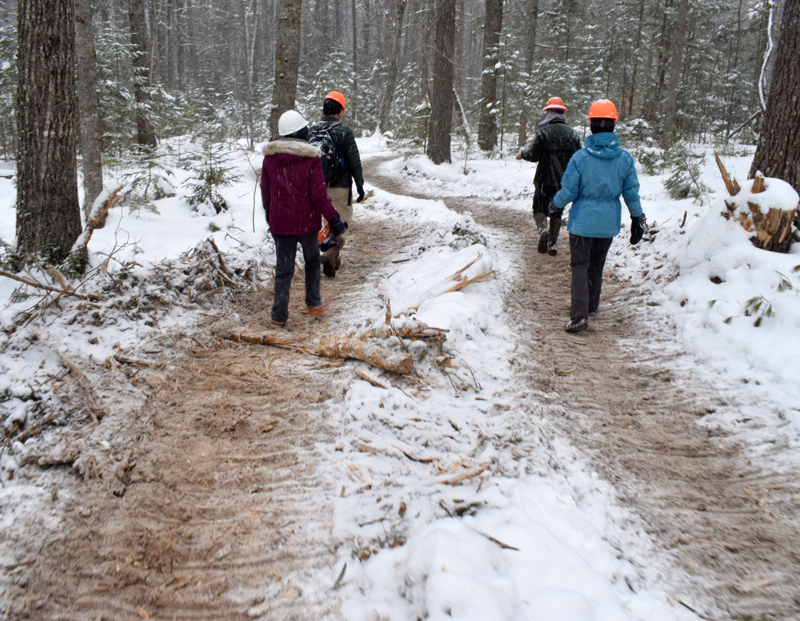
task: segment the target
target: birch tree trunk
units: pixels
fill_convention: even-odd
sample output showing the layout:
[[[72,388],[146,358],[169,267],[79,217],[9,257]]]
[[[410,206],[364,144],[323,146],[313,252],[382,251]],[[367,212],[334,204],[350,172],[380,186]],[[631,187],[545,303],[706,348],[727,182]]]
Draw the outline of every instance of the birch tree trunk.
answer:
[[[385,89],[381,105],[379,119],[379,129],[384,132],[390,129],[390,120],[391,106],[396,87],[402,38],[403,24],[407,0],[396,0],[395,26],[392,44],[392,48]]]
[[[77,97],[79,109],[81,150],[83,158],[83,181],[84,195],[83,208],[87,217],[94,201],[103,190],[103,182],[101,156],[101,140],[99,127],[96,66],[93,37],[91,4],[89,0],[75,0],[75,21]]]
[[[497,78],[494,68],[497,62],[497,49],[502,28],[502,16],[503,0],[485,0],[485,17],[483,37],[483,55],[482,94],[480,118],[478,132],[478,146],[486,152],[495,149],[497,138],[496,112],[495,106],[497,99]]]
[[[17,224],[18,251],[23,254],[47,252],[51,261],[61,261],[81,232],[75,144],[76,122],[75,89],[75,16],[73,0],[20,0],[17,9],[18,52],[17,117],[18,140],[17,157]]]
[[[295,104],[300,56],[302,0],[280,0],[279,15],[275,60],[275,77],[273,91],[273,100],[270,118],[270,129],[273,139],[278,136],[277,126],[279,117],[286,111],[294,108]]]
[[[677,95],[680,79],[685,39],[686,26],[688,11],[688,0],[681,0],[679,7],[679,11],[675,34],[674,45],[671,62],[669,92],[665,115],[662,137],[662,146],[666,146],[671,140],[672,133],[674,128],[674,120],[677,102]]]
[[[431,98],[431,111],[428,143],[426,152],[429,158],[436,164],[451,162],[450,146],[453,108],[453,65],[452,61],[454,49],[456,0],[437,0],[436,13],[436,29],[435,36],[433,92]]]
[[[786,0],[783,12],[781,32],[775,55],[775,63],[771,79],[766,112],[757,148],[750,171],[750,178],[755,177],[756,171],[761,171],[766,177],[777,177],[787,182],[800,192],[800,0]]]

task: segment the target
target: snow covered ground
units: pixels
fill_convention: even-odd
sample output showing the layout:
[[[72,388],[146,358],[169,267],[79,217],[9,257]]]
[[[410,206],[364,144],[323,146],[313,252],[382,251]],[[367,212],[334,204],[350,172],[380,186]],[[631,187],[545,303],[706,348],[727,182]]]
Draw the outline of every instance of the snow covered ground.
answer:
[[[504,295],[500,279],[511,263],[500,242],[470,245],[456,231],[471,231],[482,241],[497,240],[498,233],[483,230],[467,215],[454,214],[441,203],[375,192],[367,207],[371,218],[401,217],[417,220],[426,232],[418,242],[428,250],[388,269],[379,296],[390,301],[394,316],[405,312],[433,326],[448,329],[447,348],[458,353],[452,385],[442,385],[420,397],[392,386],[385,390],[357,380],[331,412],[331,422],[338,434],[320,467],[341,483],[333,532],[339,544],[337,573],[347,564],[342,577],[343,615],[348,619],[556,619],[560,621],[696,619],[666,593],[682,578],[673,576],[637,517],[613,502],[614,491],[564,437],[554,435],[537,413],[535,399],[514,384],[510,358],[516,345],[497,300]],[[688,355],[680,360],[717,385],[738,414],[712,414],[702,421],[733,433],[754,455],[776,468],[796,468],[800,459],[800,386],[796,380],[796,351],[800,342],[800,246],[784,256],[755,249],[742,229],[719,216],[724,187],[714,164],[706,164],[702,179],[711,190],[703,205],[669,199],[659,177],[641,176],[644,211],[656,233],[652,241],[632,248],[622,236],[613,244],[608,263],[647,292],[652,302],[647,319],[657,331],[673,331]],[[181,196],[156,201],[160,215],[115,208],[105,229],[96,232],[90,244],[95,264],[122,242],[132,242],[116,255],[121,262],[135,260],[143,272],[162,259],[171,258],[212,235],[223,252],[262,247],[265,262],[273,259],[260,206],[253,207],[254,179],[249,165],[241,154],[235,162],[242,179],[223,192],[232,209],[217,216],[197,216]],[[428,186],[441,195],[472,196],[501,201],[507,209],[529,210],[533,166],[512,159],[468,161],[436,167],[422,156],[385,164],[419,188]],[[23,392],[26,382],[58,363],[7,346],[8,336],[0,336],[4,424],[27,415]],[[146,333],[99,333],[91,346],[65,327],[63,334],[47,334],[67,352],[104,358],[119,341],[130,345]],[[16,464],[5,461],[2,506],[36,512],[36,488],[8,479]],[[13,182],[0,178],[0,238],[9,243],[14,237]],[[24,303],[9,301],[16,284],[0,278],[0,319],[5,327]],[[465,266],[466,278],[494,270],[501,276],[447,293],[448,278]],[[493,474],[484,481],[476,473],[470,485],[450,486],[455,472],[476,472],[493,463]],[[382,323],[384,308],[355,309],[353,323]],[[387,153],[382,139],[363,139],[358,143],[365,158]],[[744,181],[750,157],[727,159],[728,170]],[[764,299],[757,311],[751,300]]]

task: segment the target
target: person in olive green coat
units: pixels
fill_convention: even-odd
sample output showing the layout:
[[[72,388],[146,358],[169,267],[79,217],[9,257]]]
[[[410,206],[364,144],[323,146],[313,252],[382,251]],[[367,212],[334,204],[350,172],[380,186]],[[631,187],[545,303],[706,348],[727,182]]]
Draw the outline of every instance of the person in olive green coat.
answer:
[[[559,97],[551,97],[544,108],[545,118],[537,127],[535,135],[516,157],[538,163],[534,179],[533,215],[538,231],[538,252],[557,255],[557,242],[561,224],[560,211],[553,215],[549,215],[549,206],[552,199],[561,187],[561,179],[573,154],[582,148],[581,141],[576,132],[567,125],[566,116],[567,109]]]

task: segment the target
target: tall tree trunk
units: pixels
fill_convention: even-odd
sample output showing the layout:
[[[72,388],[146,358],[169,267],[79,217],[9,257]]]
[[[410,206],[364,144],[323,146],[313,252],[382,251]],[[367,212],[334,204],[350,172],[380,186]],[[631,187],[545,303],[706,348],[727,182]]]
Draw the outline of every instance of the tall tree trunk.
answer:
[[[270,118],[270,130],[273,138],[278,136],[277,126],[279,117],[288,110],[293,109],[295,105],[300,55],[302,0],[280,0],[279,16],[275,60],[275,77],[273,91],[273,100]]]
[[[353,66],[353,75],[352,79],[353,87],[353,91],[351,96],[352,104],[352,117],[354,126],[358,126],[358,81],[357,77],[358,73],[357,35],[357,23],[356,0],[352,0],[351,4],[352,10],[352,44]]]
[[[369,59],[372,58],[370,44],[371,38],[372,14],[370,0],[363,0],[364,8],[364,20],[363,39],[364,43],[363,48],[365,56]]]
[[[431,111],[427,155],[436,164],[451,161],[450,147],[453,106],[453,66],[452,61],[454,49],[456,0],[437,0],[436,11],[436,29],[435,36],[433,92],[431,98]]]
[[[75,143],[76,117],[75,94],[75,16],[73,0],[19,0],[17,12],[18,53],[17,116],[18,141],[17,160],[17,223],[18,251],[23,254],[47,252],[57,261],[68,251],[81,232]]]
[[[241,0],[241,9],[243,44],[244,69],[245,77],[245,101],[247,120],[248,145],[250,149],[253,149],[254,143],[254,130],[253,107],[252,96],[253,92],[252,77],[253,73],[252,68],[252,55],[251,51],[248,12],[246,0]],[[256,9],[256,17],[253,23],[257,23],[258,12]]]
[[[750,177],[754,177],[756,172],[760,170],[765,176],[779,178],[790,184],[800,193],[800,78],[800,0],[786,0],[783,12],[781,32],[775,55],[775,63],[772,74],[765,116],[757,148],[750,171]]]
[[[485,151],[494,150],[497,140],[496,108],[497,92],[497,76],[494,68],[497,62],[497,53],[502,27],[502,16],[503,0],[485,0],[485,17],[483,37],[483,60],[481,109],[478,133],[478,146]]]
[[[670,46],[671,29],[668,27],[670,10],[673,5],[673,0],[665,0],[660,36],[660,43],[657,54],[656,83],[655,97],[650,102],[651,107],[650,120],[655,120],[660,109],[666,73],[666,69],[667,57]]]
[[[83,164],[84,210],[87,216],[94,201],[103,189],[103,182],[101,156],[101,138],[99,128],[95,51],[93,41],[92,14],[89,0],[75,0],[75,14],[77,99],[79,107],[81,152],[83,156]]]
[[[528,22],[525,58],[525,70],[529,84],[531,79],[535,54],[538,14],[538,0],[529,0],[528,13]],[[527,131],[528,113],[525,106],[523,106],[520,115],[519,123],[518,146],[523,147],[527,141]]]
[[[633,63],[631,81],[631,85],[630,98],[628,104],[628,116],[632,116],[633,112],[636,84],[637,71],[639,58],[639,52],[641,45],[641,41],[644,19],[645,0],[640,0],[637,34],[633,55]]]
[[[674,120],[677,102],[677,95],[681,72],[685,39],[686,26],[688,11],[688,0],[681,0],[675,34],[674,46],[672,54],[670,75],[669,94],[665,113],[665,117],[662,135],[662,146],[666,146],[671,141],[671,137],[674,127]]]
[[[428,52],[432,27],[436,20],[435,14],[433,23],[427,19],[431,11],[430,7],[426,6],[424,10],[423,29],[424,27],[423,44],[421,51],[420,92],[422,100],[430,101],[429,82],[429,71]]]
[[[150,101],[149,93],[147,89],[150,85],[149,79],[148,62],[146,29],[144,0],[129,0],[129,20],[131,31],[131,40],[135,55],[132,62],[134,73],[134,94],[136,105],[137,144],[154,148],[157,143],[154,129],[147,117],[147,111]]]
[[[383,131],[390,129],[390,116],[392,99],[393,99],[396,87],[400,52],[401,48],[403,24],[407,0],[396,0],[396,5],[395,24],[390,61],[386,83],[380,110],[379,121],[379,128]]]

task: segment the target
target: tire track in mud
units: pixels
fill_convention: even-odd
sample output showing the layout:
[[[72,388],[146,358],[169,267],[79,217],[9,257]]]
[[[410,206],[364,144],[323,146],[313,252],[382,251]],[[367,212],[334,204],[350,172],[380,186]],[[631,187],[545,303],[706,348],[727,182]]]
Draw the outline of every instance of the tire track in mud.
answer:
[[[333,484],[317,473],[321,444],[331,445],[333,433],[326,421],[327,410],[341,389],[334,378],[343,362],[316,358],[282,349],[217,340],[210,335],[213,324],[177,341],[164,340],[164,350],[170,352],[161,367],[146,370],[145,377],[152,390],[142,410],[122,415],[130,419],[120,424],[134,464],[121,497],[114,496],[104,480],[89,477],[84,481],[72,478],[62,531],[44,542],[22,578],[15,618],[69,621],[132,619],[240,619],[289,620],[338,618],[339,596],[332,589],[337,573],[332,514]],[[303,314],[303,270],[299,264],[292,286],[288,334],[335,332],[349,326],[348,309],[371,301],[369,285],[381,263],[411,238],[367,217],[356,226],[342,255],[343,266],[335,279],[322,278],[322,294],[330,301],[330,310],[318,319]],[[272,287],[241,297],[236,328],[259,330],[269,325]],[[101,367],[92,370],[94,376],[109,372]]]
[[[713,387],[698,380],[678,364],[682,353],[665,333],[653,334],[640,321],[649,303],[615,275],[611,256],[606,267],[600,313],[586,332],[571,336],[562,329],[569,317],[569,235],[564,226],[556,258],[536,252],[531,213],[504,208],[501,203],[426,194],[415,190],[413,179],[400,179],[383,171],[379,165],[390,158],[374,158],[365,165],[368,182],[388,192],[426,199],[439,199],[457,213],[470,212],[477,223],[501,232],[509,254],[518,258],[518,268],[507,285],[506,310],[516,328],[520,345],[515,358],[520,380],[539,393],[542,413],[591,458],[597,470],[617,489],[619,502],[637,512],[666,551],[670,550],[683,566],[687,584],[679,585],[696,607],[722,611],[726,618],[800,618],[800,505],[795,484],[779,474],[761,470],[721,433],[697,424],[706,413],[736,405],[724,403]],[[615,244],[628,242],[620,237]]]

